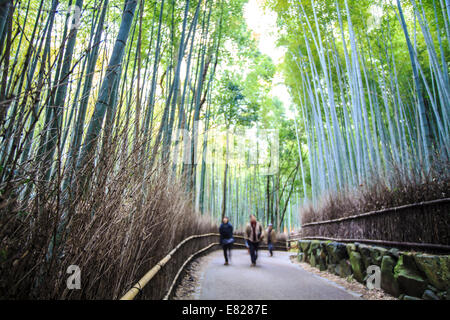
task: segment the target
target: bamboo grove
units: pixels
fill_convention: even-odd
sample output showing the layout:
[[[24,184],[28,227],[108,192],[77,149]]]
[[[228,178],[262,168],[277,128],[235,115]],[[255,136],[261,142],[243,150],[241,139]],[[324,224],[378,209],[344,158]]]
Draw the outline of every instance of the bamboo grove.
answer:
[[[448,69],[450,50],[450,0],[261,0],[256,3],[277,14],[277,46],[287,50],[280,65],[259,50],[258,36],[246,26],[244,13],[248,0],[0,0],[0,272],[9,280],[0,282],[0,296],[63,298],[117,298],[149,268],[187,236],[216,230],[216,225],[225,214],[239,230],[253,212],[265,225],[272,222],[278,231],[294,231],[301,223],[422,201],[448,197],[450,141],[450,87]],[[81,265],[88,286],[81,293],[68,292],[58,276],[71,264]],[[272,93],[276,74],[281,74],[293,104],[288,106]],[[165,286],[155,285],[155,298]]]
[[[399,198],[397,203],[372,203],[368,209],[376,209],[403,204],[402,201],[421,202],[427,197],[438,198],[448,194],[449,118],[450,105],[448,72],[449,50],[449,2],[417,0],[407,1],[314,1],[269,1],[272,9],[278,11],[280,23],[284,31],[279,41],[288,48],[283,68],[295,105],[297,135],[305,140],[298,143],[300,157],[306,164],[302,169],[302,182],[303,196],[318,205],[326,194],[342,194],[357,188],[373,187],[382,181],[389,193],[407,184],[420,185],[431,179],[439,180],[440,186],[433,195],[416,192]],[[371,199],[364,202],[376,201]]]
[[[200,197],[196,187],[211,181],[204,168],[197,165],[198,150],[207,149],[200,129],[208,128],[219,85],[216,79],[234,60],[255,65],[268,59],[255,50],[255,44],[242,21],[244,1],[176,0],[77,0],[73,1],[45,0],[1,0],[0,4],[1,110],[0,114],[1,264],[2,281],[0,296],[47,297],[82,297],[86,298],[117,297],[131,284],[186,236],[213,231],[215,221],[198,215]],[[68,292],[58,274],[63,274],[68,264],[76,264],[89,272],[82,274],[89,285],[82,293]],[[155,285],[155,298],[164,289],[165,285]],[[223,91],[233,91],[231,85],[226,84]],[[248,102],[240,108],[245,114]]]
[[[141,143],[139,158],[150,154],[153,160],[160,151],[163,160],[167,160],[174,126],[189,126],[193,114],[186,121],[184,112],[198,111],[204,106],[217,64],[221,42],[222,22],[230,12],[224,8],[210,2],[187,2],[183,5],[174,1],[167,1],[111,3],[107,1],[97,1],[85,4],[81,1],[65,4],[58,1],[20,2],[13,4],[4,0],[5,25],[2,34],[3,57],[2,120],[5,141],[2,145],[2,182],[7,183],[15,172],[28,163],[38,169],[38,183],[47,184],[63,171],[62,191],[76,184],[83,185],[85,177],[80,176],[81,168],[105,155],[106,140],[113,139],[120,134],[125,157]],[[180,79],[181,64],[186,55],[189,71],[183,83]],[[20,192],[25,198],[34,192],[34,185]],[[105,28],[115,29],[113,34],[106,33]],[[58,168],[55,156],[63,160]],[[30,34],[21,31],[31,29]]]

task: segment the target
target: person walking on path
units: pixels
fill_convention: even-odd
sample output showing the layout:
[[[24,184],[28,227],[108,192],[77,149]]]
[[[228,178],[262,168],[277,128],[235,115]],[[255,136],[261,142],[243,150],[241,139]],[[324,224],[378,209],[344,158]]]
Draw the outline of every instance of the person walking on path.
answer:
[[[229,221],[228,217],[224,217],[222,221],[222,223],[219,228],[220,238],[220,242],[222,246],[224,253],[225,262],[224,265],[228,265],[229,263],[229,257],[231,260],[231,252],[232,244],[234,243],[233,232],[233,227],[229,222]]]
[[[267,229],[265,239],[267,243],[270,256],[273,256],[273,247],[276,242],[276,234],[272,224],[269,224]]]
[[[245,237],[247,242],[249,246],[251,259],[251,266],[253,267],[256,265],[257,255],[259,244],[263,237],[263,230],[261,224],[259,223],[254,215],[250,215],[250,221],[247,225],[245,232]]]

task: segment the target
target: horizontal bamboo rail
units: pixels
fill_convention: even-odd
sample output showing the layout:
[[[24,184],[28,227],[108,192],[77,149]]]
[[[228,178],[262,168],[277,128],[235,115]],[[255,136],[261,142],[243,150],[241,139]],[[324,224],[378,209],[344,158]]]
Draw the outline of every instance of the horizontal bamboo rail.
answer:
[[[156,275],[170,260],[175,253],[186,243],[194,239],[212,236],[221,236],[217,233],[208,233],[210,234],[198,235],[194,235],[187,238],[183,240],[141,278],[127,293],[120,298],[120,300],[133,300],[137,295]],[[206,247],[199,250],[190,256],[188,258],[179,269],[169,289],[164,298],[164,299],[168,299],[175,285],[178,278],[186,266],[194,257],[203,252],[211,248],[216,245],[219,245],[219,243],[215,242]],[[235,235],[234,238],[245,239],[243,236]],[[274,249],[285,249],[276,245]],[[236,243],[233,245],[244,246],[244,244]]]
[[[322,239],[346,242],[364,242],[388,246],[424,249],[432,251],[449,251],[450,243],[450,198],[440,199],[379,210],[341,218],[307,223],[303,225],[300,235],[291,235],[290,239]]]
[[[213,233],[201,235],[194,235],[187,238],[182,241],[151,269],[123,296],[122,296],[120,300],[133,300],[136,296],[145,286],[158,272],[165,265],[169,262],[172,257],[177,251],[182,246],[189,241],[193,239],[211,236],[215,236],[219,234]]]
[[[450,198],[440,199],[436,200],[428,201],[412,204],[378,210],[356,215],[334,219],[322,221],[306,223],[302,225],[302,228],[310,226],[327,224],[339,222],[349,220],[364,218],[369,216],[381,214],[391,212],[401,211],[405,209],[412,208],[434,204],[445,203],[450,202]]]
[[[338,242],[344,242],[348,243],[353,242],[358,242],[371,244],[375,244],[383,246],[396,247],[418,248],[425,249],[437,250],[450,251],[450,246],[446,245],[425,243],[402,242],[394,241],[377,240],[365,239],[345,239],[326,237],[322,237],[318,236],[318,237],[311,236],[309,237],[304,237],[296,239],[290,239],[286,241],[290,242],[302,240],[320,240],[329,241],[327,240]]]
[[[164,300],[168,300],[171,295],[174,288],[179,277],[184,269],[191,260],[198,255],[204,252],[217,245],[219,245],[219,243],[213,243],[199,250],[190,256],[188,258],[179,269],[168,291],[163,299]]]

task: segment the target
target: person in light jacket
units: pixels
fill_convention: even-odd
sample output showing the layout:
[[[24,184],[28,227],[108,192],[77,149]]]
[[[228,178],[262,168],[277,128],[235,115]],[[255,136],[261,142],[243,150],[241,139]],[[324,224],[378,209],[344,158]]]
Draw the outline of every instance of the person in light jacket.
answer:
[[[251,261],[251,265],[253,268],[256,264],[257,257],[257,253],[260,241],[263,239],[263,229],[260,223],[259,223],[254,215],[250,215],[250,221],[247,225],[245,231],[245,238],[249,246],[250,252]]]
[[[266,231],[265,240],[268,246],[268,251],[269,249],[270,256],[273,256],[273,247],[276,242],[276,233],[274,229],[272,224],[269,224],[267,229]]]
[[[228,217],[224,217],[222,221],[222,223],[219,228],[220,238],[220,242],[222,246],[224,253],[225,262],[224,265],[228,265],[229,263],[229,257],[231,260],[231,251],[232,245],[234,241],[233,234],[233,227],[229,222],[229,221]]]

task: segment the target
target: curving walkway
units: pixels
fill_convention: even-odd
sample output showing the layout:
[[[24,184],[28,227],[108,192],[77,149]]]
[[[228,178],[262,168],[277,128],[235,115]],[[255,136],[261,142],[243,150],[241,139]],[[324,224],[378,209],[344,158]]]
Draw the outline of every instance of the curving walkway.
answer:
[[[298,265],[291,262],[289,258],[292,253],[275,251],[273,257],[269,257],[267,250],[259,250],[257,267],[250,267],[250,258],[246,250],[232,250],[232,257],[230,265],[224,266],[223,252],[219,250],[214,252],[207,256],[201,270],[197,299],[206,300],[224,300],[228,299],[237,300],[307,300],[314,299],[345,300],[361,299],[358,294],[351,292],[328,280],[306,271]]]

